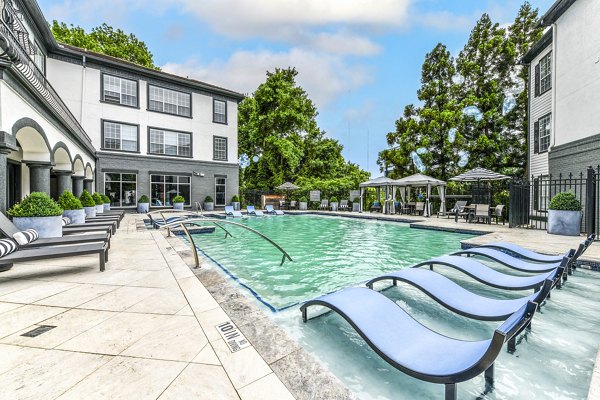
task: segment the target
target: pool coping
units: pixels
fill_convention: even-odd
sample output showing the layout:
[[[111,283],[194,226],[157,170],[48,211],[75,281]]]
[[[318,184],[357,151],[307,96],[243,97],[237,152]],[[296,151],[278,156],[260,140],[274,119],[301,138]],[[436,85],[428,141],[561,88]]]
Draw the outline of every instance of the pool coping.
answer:
[[[185,263],[213,297],[228,316],[296,399],[301,400],[358,400],[357,396],[349,389],[330,371],[325,367],[272,320],[270,316],[262,309],[238,286],[226,278],[217,270],[213,260],[200,253],[201,268],[195,268],[194,258],[187,243],[178,235],[166,236],[166,238]]]

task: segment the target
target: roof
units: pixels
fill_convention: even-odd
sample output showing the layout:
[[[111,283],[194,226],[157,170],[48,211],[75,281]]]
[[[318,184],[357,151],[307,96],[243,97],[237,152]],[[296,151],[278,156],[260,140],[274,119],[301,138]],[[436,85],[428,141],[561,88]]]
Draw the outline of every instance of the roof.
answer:
[[[482,181],[499,180],[510,179],[510,177],[505,175],[488,170],[484,168],[477,167],[462,174],[456,176],[450,179],[452,181],[473,182]]]
[[[382,176],[362,183],[360,183],[359,187],[374,187],[389,186],[393,185],[396,181],[390,178],[383,176]]]
[[[198,80],[192,79],[146,67],[115,57],[95,52],[89,50],[66,44],[60,43],[54,53],[73,58],[79,59],[84,55],[87,60],[91,60],[101,65],[105,65],[129,71],[139,75],[167,81],[179,84],[194,89],[207,91],[234,98],[238,101],[243,100],[245,96],[241,93],[203,82]]]
[[[523,57],[521,61],[524,64],[528,65],[542,52],[552,43],[553,39],[553,29],[551,26],[536,43],[535,42],[529,50]]]
[[[549,26],[561,17],[576,0],[557,0],[544,15],[540,18],[540,25],[545,26]]]
[[[426,185],[435,186],[445,186],[447,182],[422,174],[418,173],[407,177],[405,177],[395,181],[393,185],[398,186],[428,186]]]

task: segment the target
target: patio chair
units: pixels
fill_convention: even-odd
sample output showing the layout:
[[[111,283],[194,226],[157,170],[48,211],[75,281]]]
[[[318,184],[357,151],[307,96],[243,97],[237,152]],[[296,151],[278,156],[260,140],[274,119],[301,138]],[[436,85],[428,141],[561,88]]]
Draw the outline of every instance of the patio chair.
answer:
[[[341,199],[343,200],[340,200],[340,205],[339,203],[338,210],[341,211],[349,211],[350,209],[349,204],[349,200],[345,199]]]
[[[473,218],[477,220],[479,222],[480,218],[481,219],[485,222],[486,220],[489,224],[491,221],[490,210],[490,206],[487,204],[476,204],[475,211]]]
[[[430,270],[415,268],[407,268],[380,276],[367,282],[366,286],[372,289],[375,282],[391,280],[396,287],[398,281],[412,285],[446,308],[460,315],[479,320],[492,321],[504,320],[530,301],[540,304],[545,300],[552,288],[552,280],[546,279],[541,289],[528,296],[514,299],[497,299],[481,296],[469,291],[443,275]]]
[[[234,210],[233,206],[225,206],[225,210],[226,216],[237,217],[243,217],[242,213],[239,211]]]
[[[18,246],[24,248],[42,247],[46,246],[63,245],[76,244],[94,242],[107,242],[110,249],[110,234],[106,231],[103,233],[96,233],[90,234],[69,236],[56,238],[39,238],[32,242]],[[21,231],[2,213],[0,213],[0,232],[8,238],[13,238],[15,234],[19,233]]]
[[[275,210],[273,206],[274,205],[266,205],[265,207],[265,211],[267,214],[284,215],[284,212],[281,210]]]
[[[301,306],[303,321],[308,321],[307,308],[314,305],[328,307],[343,317],[374,351],[392,366],[411,376],[424,381],[445,385],[445,400],[453,400],[457,399],[457,383],[469,380],[485,372],[485,383],[492,386],[494,378],[494,363],[503,346],[507,341],[511,351],[516,345],[516,336],[529,326],[537,308],[537,303],[529,302],[514,313],[496,329],[491,339],[476,341],[465,341],[448,337],[430,329],[421,324],[393,301],[378,292],[366,288],[354,287],[346,289],[311,300]]]
[[[501,219],[502,219],[503,225],[505,224],[505,218],[503,214],[504,205],[497,205],[494,210],[492,217],[494,217],[496,221],[496,224],[498,224],[498,220]]]
[[[424,214],[425,204],[424,202],[416,202],[415,206],[414,213],[418,215],[422,215]]]
[[[115,222],[117,225],[117,230],[120,226],[121,219],[116,215],[110,216],[106,216],[86,217],[85,219],[86,223],[91,222]]]
[[[447,211],[446,212],[445,214],[449,219],[451,215],[452,216],[456,217],[459,213],[461,213],[466,205],[467,205],[467,201],[461,200],[458,201],[457,200],[453,208]],[[440,215],[440,213],[438,213],[438,218]]]
[[[29,248],[19,248],[15,251],[0,257],[0,264],[9,264],[32,261],[43,260],[54,258],[59,258],[72,257],[76,256],[98,254],[100,271],[105,271],[105,264],[108,260],[108,246],[107,242],[95,242],[70,245],[62,245],[41,247]],[[3,239],[7,241],[12,239]]]
[[[255,209],[255,206],[251,205],[247,205],[246,209],[247,211],[247,215],[253,215],[258,217],[260,216],[264,216],[264,215],[263,211]]]
[[[370,212],[377,211],[375,212],[380,212],[382,211],[382,207],[380,202],[378,201],[374,201],[376,202],[373,202],[369,210]]]
[[[289,202],[289,208],[290,210],[295,209],[293,210],[298,209],[297,201],[293,200]]]
[[[86,222],[82,224],[68,224],[63,227],[63,232],[79,228],[85,229],[90,228],[103,228],[111,230],[111,234],[115,234],[117,229],[117,225],[116,221],[101,221],[99,222]]]
[[[318,208],[320,210],[328,210],[329,208],[329,200],[327,199],[323,199],[322,198],[321,203]]]

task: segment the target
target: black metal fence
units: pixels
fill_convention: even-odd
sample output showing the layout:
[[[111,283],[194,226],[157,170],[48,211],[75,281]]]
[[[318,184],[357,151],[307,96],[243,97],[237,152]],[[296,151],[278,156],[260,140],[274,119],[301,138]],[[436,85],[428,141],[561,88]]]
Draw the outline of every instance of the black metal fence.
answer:
[[[591,167],[576,175],[571,174],[567,176],[559,175],[558,177],[550,175],[532,176],[530,180],[522,181],[511,181],[509,189],[510,205],[509,226],[514,228],[519,227],[534,229],[546,229],[549,203],[553,196],[561,192],[571,191],[582,204],[583,216],[581,227],[581,232],[586,234],[597,233],[600,226],[600,165],[595,168]]]

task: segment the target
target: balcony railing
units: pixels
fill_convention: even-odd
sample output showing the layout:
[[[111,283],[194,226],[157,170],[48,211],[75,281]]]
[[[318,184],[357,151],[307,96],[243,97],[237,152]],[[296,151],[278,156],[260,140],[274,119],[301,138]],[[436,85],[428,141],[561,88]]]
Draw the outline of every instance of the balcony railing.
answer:
[[[30,57],[12,30],[4,21],[0,19],[0,48],[3,52],[0,56],[9,59],[14,67],[46,102],[49,107],[53,110],[58,118],[85,144],[91,147],[92,143],[90,138],[85,131],[40,70]]]

